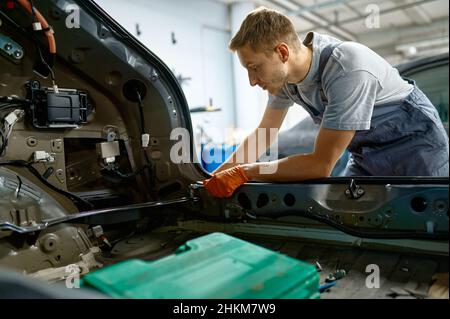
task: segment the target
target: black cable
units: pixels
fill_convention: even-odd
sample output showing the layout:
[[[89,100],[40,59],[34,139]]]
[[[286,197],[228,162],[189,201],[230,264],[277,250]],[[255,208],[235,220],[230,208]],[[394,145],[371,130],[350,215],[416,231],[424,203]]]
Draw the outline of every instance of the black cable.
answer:
[[[143,105],[141,96],[138,90],[136,90],[136,93],[138,101],[139,110],[140,116],[141,134],[145,134],[145,121],[143,109]]]
[[[53,82],[55,82],[55,78],[54,73],[52,69],[53,64],[54,66],[54,61],[55,57],[54,54],[50,54],[49,59],[48,57],[49,62],[46,62],[44,58],[43,57],[40,47],[36,41],[36,43],[40,58],[43,64],[49,69],[51,77]],[[33,23],[37,21],[36,16],[36,12],[35,14],[36,9],[34,5],[33,0],[28,0],[30,4],[32,13],[32,21]],[[46,32],[52,29],[50,28],[52,27],[49,27],[41,29],[41,32]]]
[[[17,105],[25,107],[25,106],[29,106],[31,102],[27,99],[21,98],[15,95],[10,95],[12,96],[0,96],[0,105],[9,105],[9,104],[13,105]]]
[[[8,166],[25,167],[45,185],[54,191],[68,198],[77,206],[80,211],[85,211],[90,210],[94,208],[93,204],[69,192],[60,189],[56,187],[47,181],[29,162],[21,160],[8,160],[4,161],[0,161],[0,166]]]
[[[2,157],[3,156],[7,146],[8,141],[2,130],[0,130],[1,141],[0,152],[0,157]]]
[[[136,90],[137,99],[138,99],[139,112],[140,116],[141,134],[141,142],[142,140],[142,135],[145,134],[145,122],[142,98],[138,90]],[[153,167],[152,162],[151,162],[145,149],[143,149],[144,156],[146,161],[147,165],[144,165],[143,169],[146,166],[150,166],[149,170],[151,183],[154,184],[154,180]],[[142,168],[141,172],[145,172]]]
[[[142,135],[146,134],[145,133],[145,121],[143,107],[142,99],[140,94],[138,90],[136,90],[136,92],[138,100],[139,111],[140,115],[141,133],[141,142],[142,140]],[[148,155],[144,148],[144,155],[147,162],[147,164],[149,164],[151,163],[148,157]]]
[[[125,174],[120,171],[121,170],[115,169],[109,169],[108,167],[104,167],[100,170],[102,171],[109,172],[109,171],[114,173],[118,176],[123,179],[129,179],[134,177],[140,174],[146,169],[150,169],[153,167],[150,165],[146,164],[146,165],[131,173]]]
[[[33,24],[36,20],[35,7],[33,3],[33,0],[28,0],[31,6],[32,16],[32,22]]]
[[[12,96],[0,96],[0,109],[2,106],[15,105],[23,106],[27,106],[31,103],[27,100]]]

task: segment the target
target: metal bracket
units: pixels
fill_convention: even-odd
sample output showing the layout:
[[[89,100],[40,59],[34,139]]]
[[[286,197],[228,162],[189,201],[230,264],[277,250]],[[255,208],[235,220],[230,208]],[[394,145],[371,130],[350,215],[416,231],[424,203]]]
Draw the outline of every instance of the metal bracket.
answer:
[[[24,56],[24,49],[17,43],[10,38],[2,34],[0,34],[0,52],[2,53],[16,63],[20,61]]]
[[[348,199],[358,199],[362,197],[365,193],[364,189],[358,185],[356,183],[354,179],[351,179],[350,185],[349,186],[345,192],[345,196],[346,195]]]

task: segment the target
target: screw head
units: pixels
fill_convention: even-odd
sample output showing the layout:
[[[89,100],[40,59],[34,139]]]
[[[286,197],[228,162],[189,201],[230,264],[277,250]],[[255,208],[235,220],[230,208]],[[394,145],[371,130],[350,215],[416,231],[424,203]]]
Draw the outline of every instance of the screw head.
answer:
[[[8,51],[12,49],[12,45],[10,43],[6,43],[4,46],[4,50]]]
[[[24,53],[20,50],[16,50],[15,52],[14,50],[13,56],[17,59],[18,59],[22,58],[23,54]]]
[[[111,131],[107,133],[107,141],[114,141],[117,137],[117,136],[116,132],[112,131]]]

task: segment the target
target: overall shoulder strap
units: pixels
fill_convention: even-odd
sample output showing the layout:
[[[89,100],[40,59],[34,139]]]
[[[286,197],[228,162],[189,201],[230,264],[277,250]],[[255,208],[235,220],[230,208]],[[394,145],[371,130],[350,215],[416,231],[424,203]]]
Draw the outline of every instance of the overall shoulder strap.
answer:
[[[342,42],[340,43],[336,43],[328,45],[323,49],[320,55],[319,61],[318,74],[319,82],[322,82],[323,70],[324,72],[325,67],[329,60],[335,48],[339,46]]]

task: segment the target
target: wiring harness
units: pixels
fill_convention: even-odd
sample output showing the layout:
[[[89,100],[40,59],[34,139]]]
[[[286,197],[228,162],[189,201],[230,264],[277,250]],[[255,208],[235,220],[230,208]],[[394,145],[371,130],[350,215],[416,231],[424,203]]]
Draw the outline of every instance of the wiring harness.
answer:
[[[9,139],[12,133],[14,125],[24,117],[25,113],[24,109],[29,106],[28,101],[24,100],[14,97],[0,97],[0,158],[4,156],[5,154]]]

